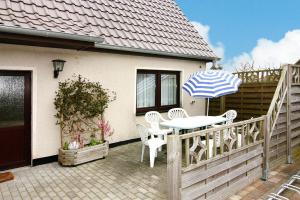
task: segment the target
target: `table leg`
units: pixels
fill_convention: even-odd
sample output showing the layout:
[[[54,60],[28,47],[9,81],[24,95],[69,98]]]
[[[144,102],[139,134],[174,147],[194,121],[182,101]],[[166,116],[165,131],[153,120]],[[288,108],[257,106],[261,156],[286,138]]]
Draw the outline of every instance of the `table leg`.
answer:
[[[159,138],[163,140],[164,140],[164,137],[166,137],[162,135],[158,135],[158,139]],[[162,147],[159,147],[158,150],[160,153],[162,151]]]

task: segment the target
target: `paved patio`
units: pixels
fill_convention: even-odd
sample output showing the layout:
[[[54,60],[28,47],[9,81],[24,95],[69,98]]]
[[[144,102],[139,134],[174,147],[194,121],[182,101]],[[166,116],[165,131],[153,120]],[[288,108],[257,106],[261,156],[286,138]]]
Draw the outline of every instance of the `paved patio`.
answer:
[[[52,163],[31,168],[29,167],[13,170],[15,176],[15,180],[0,184],[0,200],[20,199],[75,199],[81,199],[85,200],[92,199],[99,199],[104,200],[111,199],[115,200],[122,199],[166,199],[167,192],[166,189],[166,150],[161,151],[155,163],[155,168],[149,168],[149,154],[146,147],[144,162],[140,163],[141,142],[131,144],[113,148],[109,152],[109,156],[105,159],[100,160],[75,167],[62,167],[57,163]]]
[[[158,200],[167,198],[166,181],[167,160],[166,149],[160,152],[153,169],[149,167],[149,158],[148,149],[146,149],[143,163],[140,162],[141,144],[140,142],[130,144],[110,149],[109,156],[105,159],[92,162],[75,167],[61,167],[58,163],[54,163],[33,167],[27,167],[14,170],[15,180],[0,184],[0,200],[43,199],[43,200],[56,199],[87,199],[97,199],[106,200],[111,199],[115,200],[122,199],[153,199]],[[294,160],[294,165],[283,164],[278,168],[271,170],[269,181],[264,181],[258,180],[231,197],[230,200],[251,200],[264,199],[266,195],[275,190],[292,175],[296,173],[300,168],[300,157],[298,154],[298,159]],[[291,199],[297,199],[292,193]]]

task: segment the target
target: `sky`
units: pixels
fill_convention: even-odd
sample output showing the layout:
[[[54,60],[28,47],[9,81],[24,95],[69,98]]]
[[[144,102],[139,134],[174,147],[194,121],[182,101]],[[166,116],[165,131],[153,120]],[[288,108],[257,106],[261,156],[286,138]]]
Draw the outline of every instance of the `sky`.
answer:
[[[247,63],[253,64],[256,68],[278,67],[282,64],[291,63],[295,63],[300,57],[300,0],[176,0],[179,6],[187,17],[194,25],[202,37],[204,37],[218,56],[222,58],[220,62],[225,68],[229,70]]]

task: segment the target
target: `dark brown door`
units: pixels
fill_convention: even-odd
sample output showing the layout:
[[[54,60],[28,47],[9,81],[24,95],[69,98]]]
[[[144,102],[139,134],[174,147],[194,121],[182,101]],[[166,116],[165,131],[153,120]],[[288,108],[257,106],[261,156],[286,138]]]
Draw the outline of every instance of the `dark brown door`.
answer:
[[[2,71],[0,73],[0,170],[1,170],[30,165],[31,159],[31,73],[23,71]]]

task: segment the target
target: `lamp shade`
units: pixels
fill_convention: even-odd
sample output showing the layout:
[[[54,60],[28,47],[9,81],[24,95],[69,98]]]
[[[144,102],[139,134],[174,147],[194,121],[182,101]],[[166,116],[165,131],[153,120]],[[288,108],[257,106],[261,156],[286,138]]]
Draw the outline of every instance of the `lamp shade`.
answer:
[[[52,60],[53,66],[55,71],[63,71],[64,64],[66,61],[59,59],[54,59],[56,60]]]

